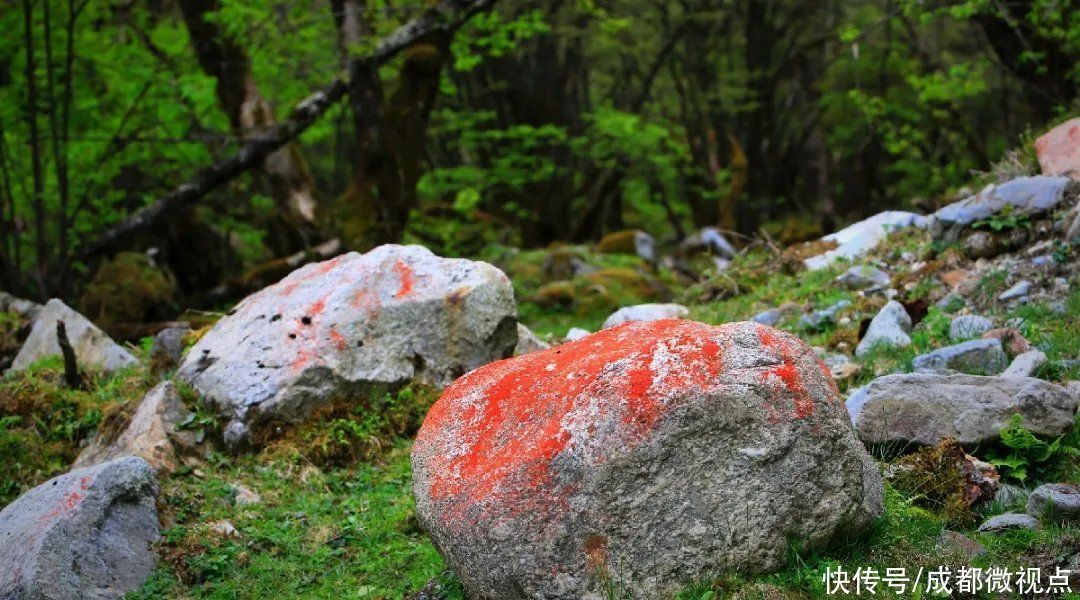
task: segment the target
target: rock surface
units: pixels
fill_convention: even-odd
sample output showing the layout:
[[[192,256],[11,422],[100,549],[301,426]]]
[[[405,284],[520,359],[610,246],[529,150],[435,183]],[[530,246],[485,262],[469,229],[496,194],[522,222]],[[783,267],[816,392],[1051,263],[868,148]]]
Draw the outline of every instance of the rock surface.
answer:
[[[1009,362],[999,339],[977,339],[937,349],[914,358],[912,365],[916,373],[927,373],[948,374],[957,372],[978,375],[995,375],[1002,372]]]
[[[977,315],[965,315],[954,318],[950,324],[950,338],[955,341],[961,341],[980,337],[985,333],[993,328],[993,323],[985,317]]]
[[[193,419],[195,415],[185,407],[174,384],[167,381],[159,384],[149,391],[138,406],[125,429],[114,439],[104,439],[100,432],[80,454],[72,468],[86,467],[124,456],[137,456],[146,460],[155,470],[170,472],[181,466],[179,458],[182,449],[193,450],[202,440],[201,432],[185,431],[179,428]]]
[[[1054,522],[1080,522],[1080,485],[1065,483],[1054,483],[1042,485],[1033,490],[1028,498],[1027,513],[1037,518],[1047,517]]]
[[[991,184],[975,195],[942,208],[933,215],[934,228],[940,235],[954,233],[976,222],[990,217],[1009,206],[1015,215],[1032,214],[1047,211],[1054,208],[1061,202],[1068,179],[1063,177],[1036,177],[1020,177],[998,185]]]
[[[583,328],[575,327],[571,327],[568,331],[564,339],[567,341],[576,341],[588,336],[593,333]]]
[[[599,573],[635,597],[662,597],[681,584],[732,568],[763,573],[786,563],[792,537],[813,548],[864,530],[882,510],[882,482],[874,464],[853,435],[835,387],[811,349],[793,336],[746,321],[715,327],[684,320],[660,320],[609,328],[578,342],[482,367],[455,382],[429,412],[412,450],[417,516],[472,598],[602,598]]]
[[[1031,530],[1035,530],[1039,528],[1038,521],[1033,517],[1029,515],[1021,513],[1005,513],[988,519],[977,528],[980,533],[986,533],[995,534],[1010,530],[1024,529]]]
[[[150,545],[158,539],[159,527],[155,504],[156,486],[152,468],[141,458],[125,457],[86,469],[78,469],[53,479],[27,492],[0,512],[0,599],[65,600],[82,598],[103,600],[117,598],[140,587],[153,570],[155,558]]]
[[[863,357],[875,346],[892,347],[903,347],[911,344],[911,339],[908,334],[912,328],[912,320],[901,303],[894,301],[889,301],[872,320],[863,338],[859,343],[856,349],[856,356]]]
[[[911,443],[932,446],[949,437],[967,446],[1000,439],[1000,429],[1008,425],[1013,414],[1022,414],[1024,427],[1041,436],[1053,438],[1068,433],[1072,429],[1078,401],[1062,387],[1035,378],[1010,378],[964,375],[943,375],[914,373],[890,375],[878,378],[852,394],[846,402],[859,438],[868,444]]]
[[[440,386],[483,364],[511,355],[517,342],[516,308],[509,280],[500,270],[486,263],[460,259],[444,259],[419,246],[383,245],[365,254],[350,253],[298,269],[278,283],[244,299],[189,350],[177,376],[197,388],[229,422],[224,433],[228,444],[247,440],[251,426],[263,421],[300,422],[316,407],[369,390],[374,385],[398,385],[413,380]]]
[[[1037,139],[1034,145],[1037,157],[1043,174],[1049,176],[1062,176],[1069,177],[1075,180],[1080,180],[1080,118],[1075,118],[1059,125]]]
[[[64,321],[67,335],[75,352],[77,362],[80,368],[90,367],[110,372],[136,364],[137,360],[133,355],[116,343],[90,321],[57,299],[51,299],[39,312],[29,336],[15,358],[12,367],[13,371],[24,369],[34,362],[47,356],[62,354],[55,334],[58,321]]]
[[[163,374],[176,368],[180,365],[184,348],[184,339],[192,330],[188,327],[175,326],[166,328],[157,333],[154,337],[150,352],[152,371],[157,374]]]
[[[892,231],[908,227],[925,227],[930,223],[927,218],[918,214],[900,211],[885,211],[822,238],[825,242],[835,242],[838,246],[820,255],[804,259],[804,264],[811,270],[821,269],[840,259],[853,259],[872,249]]]
[[[602,328],[609,328],[631,322],[637,322],[676,318],[683,318],[689,315],[689,311],[685,306],[678,304],[642,304],[633,306],[619,308],[604,321]]]
[[[800,319],[800,326],[805,329],[815,330],[823,328],[826,324],[835,323],[837,314],[852,304],[847,300],[841,300],[824,309],[817,310],[809,314],[803,315]]]
[[[1032,285],[1030,281],[1024,280],[1017,283],[999,295],[997,300],[1004,301],[1008,301],[1021,298],[1028,294]]]

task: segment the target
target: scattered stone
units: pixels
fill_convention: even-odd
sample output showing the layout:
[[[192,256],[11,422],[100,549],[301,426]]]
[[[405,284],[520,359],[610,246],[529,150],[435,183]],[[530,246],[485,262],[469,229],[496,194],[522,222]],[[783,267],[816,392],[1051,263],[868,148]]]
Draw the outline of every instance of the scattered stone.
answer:
[[[44,307],[36,302],[16,297],[4,291],[0,291],[0,312],[4,312],[13,313],[24,319],[31,321],[35,319]]]
[[[1029,292],[1032,285],[1030,281],[1022,280],[998,296],[998,301],[1008,301],[1020,298],[1026,296]]]
[[[514,352],[515,356],[546,349],[551,345],[543,341],[525,325],[517,323],[518,340]]]
[[[124,457],[89,468],[70,471],[30,490],[0,511],[0,598],[58,600],[77,598],[118,599],[140,587],[153,570],[155,560],[151,545],[159,538],[159,525],[155,503],[156,485],[152,468],[140,457]]]
[[[179,456],[185,451],[194,451],[202,441],[203,433],[199,431],[185,431],[180,428],[194,419],[194,414],[185,407],[173,382],[165,381],[152,388],[139,404],[125,429],[112,439],[108,439],[108,433],[100,432],[80,454],[74,463],[73,468],[86,467],[129,455],[138,456],[146,460],[155,470],[169,472],[176,470],[180,465]]]
[[[878,313],[872,320],[863,338],[859,343],[856,349],[856,356],[860,357],[864,356],[873,348],[878,346],[891,347],[903,347],[911,344],[911,340],[908,334],[912,328],[912,320],[901,303],[891,299]]]
[[[851,289],[858,290],[869,288],[887,288],[891,280],[887,273],[869,265],[862,265],[851,267],[837,278],[837,282]]]
[[[234,485],[232,487],[235,493],[234,499],[236,504],[242,506],[260,504],[262,500],[261,496],[256,492],[242,485]]]
[[[564,339],[570,342],[579,340],[583,338],[592,334],[593,333],[589,331],[581,328],[575,327],[571,327],[568,331]]]
[[[942,208],[932,215],[933,229],[937,237],[951,239],[964,228],[978,221],[987,219],[1009,206],[1015,215],[1032,214],[1052,210],[1061,202],[1068,179],[1063,177],[1033,176],[1035,177],[1020,177],[999,185],[991,184],[975,195]]]
[[[1046,354],[1041,351],[1036,349],[1017,355],[1006,370],[1001,375],[1004,377],[1031,377],[1035,373],[1037,369],[1048,361]]]
[[[773,308],[756,314],[751,320],[760,324],[771,326],[777,325],[782,319],[784,315],[783,311],[778,308]]]
[[[1025,488],[1007,483],[1001,483],[997,493],[993,499],[1003,506],[1008,507],[1018,504],[1026,504],[1029,493]]]
[[[954,318],[950,325],[950,338],[955,341],[961,341],[975,338],[979,338],[985,333],[993,328],[993,323],[985,317],[977,315],[965,315]]]
[[[500,270],[484,262],[440,258],[421,246],[383,245],[363,255],[354,252],[299,268],[281,281],[242,300],[229,315],[218,321],[189,351],[176,376],[196,388],[226,419],[225,440],[230,446],[245,441],[252,425],[267,421],[294,423],[304,420],[313,409],[377,385],[399,385],[413,380],[442,387],[469,370],[512,354],[517,342],[516,309],[511,283]]]
[[[1066,483],[1053,483],[1042,485],[1034,489],[1029,496],[1027,506],[1027,513],[1037,518],[1045,517],[1054,522],[1075,522],[1080,523],[1080,485]]]
[[[983,334],[983,339],[996,339],[1000,340],[1004,349],[1009,356],[1016,356],[1030,351],[1032,348],[1030,344],[1026,339],[1013,325],[1009,327],[993,329]]]
[[[705,227],[685,238],[679,247],[684,253],[701,252],[707,252],[728,259],[734,258],[738,252],[717,227]]]
[[[883,510],[883,487],[875,465],[853,435],[835,389],[811,349],[791,335],[745,321],[715,327],[682,319],[633,323],[602,331],[580,341],[479,368],[453,383],[429,412],[411,451],[418,518],[464,586],[467,596],[481,598],[584,598],[599,593],[605,583],[594,575],[601,571],[633,597],[666,597],[680,586],[736,568],[749,572],[769,572],[786,563],[792,537],[815,549],[868,528]]]
[[[916,357],[912,364],[915,373],[928,373],[947,374],[957,372],[978,375],[995,375],[1002,372],[1009,363],[999,339],[977,339],[941,348]]]
[[[47,356],[61,354],[56,334],[57,321],[64,321],[67,335],[75,352],[77,362],[80,368],[90,367],[109,372],[137,364],[137,360],[133,355],[110,339],[106,334],[84,317],[70,308],[58,299],[52,299],[41,309],[29,335],[12,364],[12,371],[23,370],[36,361]]]
[[[801,327],[808,330],[819,330],[823,328],[828,324],[834,323],[839,312],[852,304],[847,300],[840,300],[826,309],[818,310],[801,317],[800,322]]]
[[[1069,177],[1075,180],[1080,180],[1080,118],[1074,118],[1052,129],[1037,139],[1034,145],[1037,157],[1043,174],[1049,176],[1062,176]]]
[[[997,256],[1006,250],[1006,246],[1002,241],[1000,237],[988,231],[975,231],[965,236],[962,242],[962,248],[964,255],[971,259],[990,258]]]
[[[1039,527],[1038,521],[1033,517],[1029,515],[1020,513],[1007,513],[995,516],[987,520],[978,527],[979,533],[995,534],[1011,530],[1025,529],[1028,530],[1037,530]]]
[[[986,554],[987,550],[982,544],[958,532],[947,530],[943,530],[937,544],[937,548],[938,552],[943,554],[950,553],[957,553],[963,556],[965,559],[970,560]]]
[[[913,213],[898,211],[885,211],[822,238],[822,241],[836,243],[837,247],[815,256],[803,260],[809,270],[817,270],[831,265],[838,259],[854,259],[871,250],[892,231],[909,227],[926,228],[930,223],[926,217]]]
[[[689,311],[685,306],[678,304],[642,304],[638,305],[620,308],[614,312],[604,321],[602,328],[606,329],[630,322],[639,322],[675,318],[684,318],[689,315]]]
[[[207,524],[207,529],[213,533],[225,538],[236,538],[240,537],[240,533],[230,521],[226,520],[219,520]]]
[[[180,364],[184,348],[184,339],[192,330],[188,327],[167,327],[155,335],[150,351],[152,372],[159,375],[176,369]]]
[[[915,373],[888,375],[877,379],[848,396],[847,406],[859,438],[868,444],[909,443],[931,446],[947,438],[953,438],[965,446],[999,440],[1001,429],[1007,425],[1014,414],[1023,416],[1023,426],[1037,435],[1052,438],[1068,433],[1072,429],[1077,406],[1077,398],[1073,397],[1062,387],[1034,378],[1010,378],[964,375],[944,375]]]

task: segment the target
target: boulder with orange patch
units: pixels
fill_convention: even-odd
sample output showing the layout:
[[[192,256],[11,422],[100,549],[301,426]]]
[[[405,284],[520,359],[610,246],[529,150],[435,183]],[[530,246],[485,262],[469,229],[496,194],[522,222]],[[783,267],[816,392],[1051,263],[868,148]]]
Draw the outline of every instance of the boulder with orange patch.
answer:
[[[469,597],[488,600],[530,598],[568,599],[601,598],[608,585],[637,597],[664,597],[685,584],[735,569],[761,573],[779,568],[791,557],[791,543],[815,550],[864,531],[883,511],[883,484],[873,462],[852,432],[847,411],[826,368],[813,351],[795,337],[750,321],[717,326],[671,319],[625,324],[546,350],[491,364],[465,375],[449,387],[427,416],[411,452],[418,516],[450,567],[460,576]]]
[[[302,267],[279,282],[244,299],[190,349],[177,375],[197,389],[229,420],[224,437],[230,445],[248,439],[250,427],[261,422],[294,423],[304,420],[315,408],[368,393],[374,386],[393,386],[412,381],[442,386],[469,370],[512,354],[517,341],[516,308],[511,283],[499,269],[485,262],[440,258],[421,246],[383,245],[363,255],[352,253]]]

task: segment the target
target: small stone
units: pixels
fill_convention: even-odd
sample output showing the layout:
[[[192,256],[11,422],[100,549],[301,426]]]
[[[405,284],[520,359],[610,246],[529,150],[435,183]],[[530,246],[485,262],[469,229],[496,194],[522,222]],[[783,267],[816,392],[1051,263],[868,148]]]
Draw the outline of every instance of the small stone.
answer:
[[[251,505],[258,504],[262,502],[261,496],[256,492],[245,486],[241,485],[232,486],[235,493],[235,502],[239,505]]]
[[[995,495],[994,500],[1003,506],[1009,507],[1015,504],[1026,504],[1029,493],[1025,488],[1007,483],[1000,483],[998,491]]]
[[[901,303],[894,301],[889,301],[872,320],[865,335],[856,348],[856,356],[861,357],[865,355],[873,348],[877,346],[892,347],[903,347],[911,344],[911,339],[908,334],[912,327],[912,320]]]
[[[518,341],[514,351],[515,356],[526,354],[540,350],[547,349],[550,345],[543,341],[525,325],[518,323],[517,327],[518,331]]]
[[[948,374],[956,372],[977,375],[995,375],[1002,372],[1007,366],[1007,358],[999,339],[977,339],[938,349],[916,357],[912,362],[914,373],[925,373]]]
[[[1031,530],[1037,530],[1039,527],[1038,521],[1033,517],[1029,515],[1020,513],[1007,513],[995,516],[987,520],[978,527],[979,533],[995,534],[1010,530],[1024,529]]]
[[[986,332],[993,329],[993,322],[983,316],[975,315],[964,315],[953,319],[950,325],[950,338],[955,341],[961,341],[980,337]]]
[[[837,278],[837,282],[851,289],[859,290],[869,288],[884,288],[888,286],[891,279],[888,274],[874,267],[867,265],[851,267]]]
[[[1037,518],[1047,517],[1053,522],[1080,522],[1080,485],[1064,483],[1053,483],[1042,485],[1033,490],[1029,496],[1027,507],[1027,513]]]
[[[937,545],[938,552],[948,552],[950,551],[959,553],[969,560],[987,553],[987,549],[980,543],[958,532],[947,530],[943,530]]]
[[[581,339],[593,333],[582,328],[572,327],[568,331],[564,339],[569,342],[576,341]]]
[[[1025,280],[1019,282],[998,296],[998,300],[1003,301],[1008,301],[1017,299],[1027,295],[1032,287],[1032,282]]]
[[[1033,376],[1037,369],[1048,361],[1046,354],[1036,349],[1017,355],[1013,360],[1009,366],[1001,375],[1004,377],[1028,377]]]
[[[623,307],[615,311],[604,322],[601,328],[605,329],[631,322],[643,322],[674,318],[684,318],[689,315],[689,309],[679,304],[641,304],[636,306]]]
[[[219,520],[207,524],[207,528],[212,532],[222,537],[229,538],[235,538],[240,536],[239,532],[231,522],[227,520]]]

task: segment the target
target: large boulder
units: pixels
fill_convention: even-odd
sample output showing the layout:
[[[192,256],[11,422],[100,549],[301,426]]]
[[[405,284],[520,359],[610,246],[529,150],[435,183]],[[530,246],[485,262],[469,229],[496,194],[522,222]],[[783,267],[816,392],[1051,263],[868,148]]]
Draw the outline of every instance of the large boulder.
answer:
[[[1080,181],[1080,118],[1074,118],[1059,125],[1037,139],[1034,145],[1039,164],[1044,175],[1053,176],[1065,176]]]
[[[156,485],[152,468],[140,457],[124,457],[90,468],[73,470],[34,488],[0,511],[0,598],[16,600],[67,600],[77,598],[101,600],[119,598],[140,587],[153,570],[155,560],[150,545],[159,538],[159,527],[155,503]]]
[[[909,335],[913,326],[912,320],[903,305],[895,300],[890,300],[871,321],[867,330],[856,349],[856,356],[861,357],[865,356],[875,348],[891,348],[904,347],[910,345],[912,341]]]
[[[946,375],[916,373],[889,375],[876,379],[850,396],[846,403],[858,437],[869,444],[909,444],[934,445],[950,437],[967,446],[1000,439],[1000,430],[1008,424],[1014,414],[1022,415],[1024,427],[1041,436],[1056,437],[1072,430],[1078,402],[1062,387],[1035,378],[962,375]]]
[[[52,299],[39,311],[29,336],[15,358],[11,369],[15,371],[24,369],[34,362],[46,356],[61,354],[56,331],[58,321],[64,321],[66,333],[74,350],[77,362],[81,368],[90,367],[110,372],[136,364],[137,360],[133,355],[111,339],[101,330],[83,316],[57,299]]]
[[[900,211],[885,211],[849,226],[839,231],[820,238],[826,242],[834,242],[838,246],[819,255],[804,259],[804,264],[811,270],[817,270],[829,266],[839,259],[854,259],[871,250],[894,230],[910,227],[926,228],[929,223],[927,218],[918,214]]]
[[[1027,505],[1027,513],[1038,518],[1046,517],[1055,522],[1069,522],[1080,523],[1080,485],[1065,483],[1043,484],[1031,492]]]
[[[138,456],[144,459],[156,470],[170,472],[179,467],[181,453],[194,450],[202,441],[202,432],[182,429],[196,416],[185,407],[174,384],[167,381],[159,384],[149,391],[139,404],[125,427],[119,433],[102,430],[81,452],[72,467],[79,468],[101,463],[123,456]]]
[[[500,270],[484,262],[440,258],[421,246],[383,245],[365,254],[351,253],[298,269],[278,283],[247,297],[190,348],[177,376],[195,387],[229,422],[224,436],[230,445],[248,439],[250,427],[265,421],[293,423],[304,420],[314,408],[370,391],[373,386],[394,386],[413,380],[442,387],[464,373],[492,361],[512,355],[517,341],[516,307],[510,282]]]
[[[497,599],[547,598],[562,599],[601,598],[605,581],[635,597],[664,597],[683,584],[718,574],[729,568],[762,573],[784,565],[796,539],[803,549],[818,548],[866,529],[883,511],[883,484],[872,460],[855,438],[833,382],[812,350],[793,336],[756,323],[742,322],[715,327],[691,321],[671,319],[622,325],[561,346],[489,365],[467,374],[449,387],[427,416],[412,450],[413,484],[418,516],[450,567],[459,575],[470,598]]]

